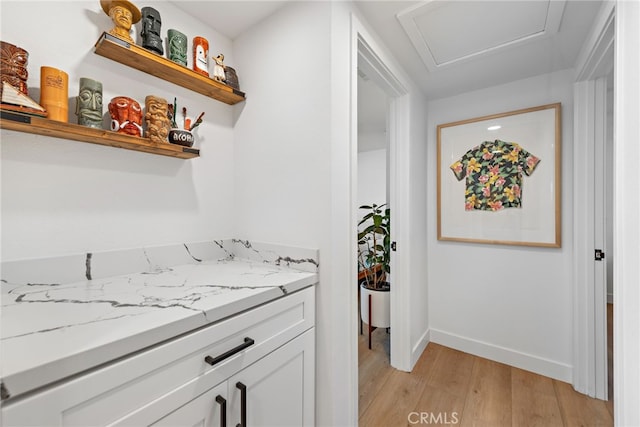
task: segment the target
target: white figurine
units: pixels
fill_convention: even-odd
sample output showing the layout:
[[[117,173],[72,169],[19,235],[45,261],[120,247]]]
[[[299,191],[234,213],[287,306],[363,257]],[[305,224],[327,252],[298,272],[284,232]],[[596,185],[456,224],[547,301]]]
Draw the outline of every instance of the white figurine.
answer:
[[[213,69],[213,79],[220,82],[225,82],[226,80],[224,67],[223,63],[224,59],[224,55],[221,53],[217,56],[212,58],[215,62]]]

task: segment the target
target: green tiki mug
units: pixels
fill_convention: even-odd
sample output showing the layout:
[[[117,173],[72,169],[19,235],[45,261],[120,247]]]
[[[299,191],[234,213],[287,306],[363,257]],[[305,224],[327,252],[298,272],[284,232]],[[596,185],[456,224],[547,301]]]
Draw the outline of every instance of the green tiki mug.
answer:
[[[187,67],[187,39],[186,35],[177,30],[173,29],[169,29],[167,34],[168,36],[168,58],[172,61]]]

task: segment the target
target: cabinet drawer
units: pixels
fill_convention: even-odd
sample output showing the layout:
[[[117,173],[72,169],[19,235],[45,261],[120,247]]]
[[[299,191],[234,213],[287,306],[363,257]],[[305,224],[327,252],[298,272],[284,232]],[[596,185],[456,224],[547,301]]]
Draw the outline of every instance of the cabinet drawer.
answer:
[[[4,405],[2,412],[4,425],[65,425],[74,426],[106,425],[167,394],[184,384],[197,378],[193,396],[185,396],[186,401],[173,403],[179,406],[225,380],[229,377],[312,327],[315,321],[314,288],[310,287],[282,298],[135,354],[31,395]],[[212,366],[204,361],[207,356],[214,358],[244,343],[247,337],[253,339],[254,343]]]

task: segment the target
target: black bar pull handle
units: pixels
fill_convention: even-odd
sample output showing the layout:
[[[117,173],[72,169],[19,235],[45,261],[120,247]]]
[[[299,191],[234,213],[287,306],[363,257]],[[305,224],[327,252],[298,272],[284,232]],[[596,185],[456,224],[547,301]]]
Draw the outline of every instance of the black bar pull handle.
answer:
[[[245,337],[243,343],[236,347],[216,357],[206,356],[204,361],[212,366],[224,360],[245,349],[254,344],[256,342],[251,338]]]
[[[215,399],[218,404],[220,404],[220,427],[226,427],[226,399],[219,395]]]
[[[236,382],[236,386],[241,392],[241,422],[235,427],[247,427],[246,421],[247,415],[247,387],[241,382]]]

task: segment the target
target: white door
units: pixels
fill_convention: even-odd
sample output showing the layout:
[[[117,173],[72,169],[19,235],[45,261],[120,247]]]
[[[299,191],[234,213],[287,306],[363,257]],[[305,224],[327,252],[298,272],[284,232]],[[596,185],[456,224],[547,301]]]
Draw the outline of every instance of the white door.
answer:
[[[608,400],[608,381],[607,310],[609,270],[613,257],[612,238],[612,192],[613,188],[612,177],[612,152],[613,136],[611,115],[612,103],[609,95],[611,88],[610,80],[606,76],[595,79],[595,85],[594,144],[594,245],[595,251],[594,258],[595,320],[596,344],[595,365],[596,369],[595,384],[596,396]]]

